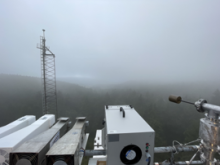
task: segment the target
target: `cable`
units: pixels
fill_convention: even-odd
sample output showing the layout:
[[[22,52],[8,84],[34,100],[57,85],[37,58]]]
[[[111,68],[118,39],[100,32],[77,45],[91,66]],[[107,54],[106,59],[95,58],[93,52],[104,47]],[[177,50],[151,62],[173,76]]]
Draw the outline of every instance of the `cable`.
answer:
[[[174,150],[175,148],[175,153],[173,154],[177,154],[178,153],[177,149],[175,145],[175,142],[179,144],[181,146],[186,146],[187,145],[201,140],[202,139],[198,139],[184,144],[182,144],[179,142],[175,140],[174,139],[172,143]]]
[[[203,147],[203,145],[199,145],[201,146],[198,148],[198,150],[193,156],[190,160],[188,164],[189,165],[190,165],[192,161],[193,161],[197,154],[197,153],[201,151]]]
[[[148,165],[150,165],[151,161],[151,157],[149,157],[148,160]]]
[[[198,139],[193,141],[183,144],[185,145],[183,146],[190,144],[201,140],[202,139]]]
[[[146,165],[150,165],[151,161],[151,155],[148,153],[146,153],[146,155],[147,159],[145,160],[149,163]]]
[[[172,143],[173,145],[174,150],[175,148],[175,153],[173,154],[178,154],[178,153],[177,149],[174,144],[175,142],[179,144],[181,146],[182,146],[184,145],[179,142],[175,140],[174,139]]]
[[[83,155],[85,155],[85,149],[81,147],[79,152],[83,152]]]

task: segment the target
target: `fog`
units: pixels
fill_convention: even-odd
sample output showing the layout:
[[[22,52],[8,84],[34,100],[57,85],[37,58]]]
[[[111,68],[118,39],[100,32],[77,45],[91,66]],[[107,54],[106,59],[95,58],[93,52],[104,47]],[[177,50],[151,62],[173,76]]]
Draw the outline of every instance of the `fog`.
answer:
[[[168,101],[168,95],[175,94],[180,96],[185,100],[194,102],[202,97],[212,104],[220,105],[220,77],[219,73],[220,67],[220,20],[219,0],[186,0],[182,1],[170,0],[147,0],[143,1],[135,0],[90,0],[76,1],[64,0],[60,1],[56,0],[0,0],[0,127],[25,115],[35,115],[38,119],[42,114],[42,94],[40,50],[36,48],[45,28],[46,44],[56,56],[57,100],[58,117],[70,117],[73,124],[77,116],[86,116],[90,124],[86,132],[91,133],[86,149],[93,149],[95,133],[97,129],[102,129],[102,121],[104,117],[104,105],[131,105],[156,132],[155,146],[171,146],[174,139],[184,144],[198,138],[199,120],[205,115],[197,112],[194,106],[182,103],[178,105]],[[175,160],[191,160],[192,154],[184,155],[175,155]],[[158,162],[168,160],[170,156],[166,155],[156,155],[154,160]],[[56,114],[55,108],[48,113]],[[83,164],[87,164],[88,156]]]
[[[35,47],[40,41],[40,35],[42,35],[42,29],[46,29],[46,43],[56,56],[56,74],[58,80],[66,81],[89,86],[104,84],[118,84],[132,81],[169,83],[172,82],[219,81],[220,39],[220,24],[219,20],[220,12],[219,8],[220,1],[216,0],[209,1],[199,0],[192,1],[188,0],[180,1],[169,0],[163,1],[117,1],[113,0],[95,1],[54,1],[50,0],[46,1],[40,0],[36,1],[24,0],[1,0],[0,5],[0,19],[1,23],[0,30],[0,73],[7,74],[14,74],[38,77],[41,77],[40,66],[40,51]]]

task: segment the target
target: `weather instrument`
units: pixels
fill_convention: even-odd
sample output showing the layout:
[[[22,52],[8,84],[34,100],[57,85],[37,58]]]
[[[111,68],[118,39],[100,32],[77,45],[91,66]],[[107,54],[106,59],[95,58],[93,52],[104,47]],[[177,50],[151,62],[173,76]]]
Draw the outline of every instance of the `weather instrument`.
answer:
[[[196,153],[192,158],[189,163],[194,159],[196,154],[200,152],[200,157],[202,162],[204,162],[204,164],[209,165],[218,163],[216,159],[214,157],[215,153],[219,153],[220,139],[220,124],[219,122],[220,106],[215,105],[207,103],[207,101],[203,99],[200,99],[194,103],[188,101],[182,100],[181,96],[177,96],[171,95],[169,98],[170,101],[178,104],[182,102],[191,104],[195,106],[197,111],[201,113],[205,113],[205,118],[200,119],[199,137],[201,141],[198,151]]]
[[[12,152],[10,154],[10,164],[13,165],[29,165],[27,164],[36,165],[46,165],[46,158],[45,156],[48,151],[53,145],[57,141],[68,131],[69,127],[69,118],[65,118],[63,117],[58,119],[58,122],[49,129],[43,132],[37,136],[25,142],[20,146]]]
[[[54,124],[55,120],[55,115],[44,115],[36,121],[34,122],[30,125],[26,127],[0,139],[0,163],[3,165],[8,165],[9,163],[9,154],[23,143],[28,140],[47,130]]]
[[[27,115],[28,116],[24,116],[4,126],[0,127],[0,138],[4,137],[23,128],[33,123],[34,121],[35,123],[36,118],[35,116]]]

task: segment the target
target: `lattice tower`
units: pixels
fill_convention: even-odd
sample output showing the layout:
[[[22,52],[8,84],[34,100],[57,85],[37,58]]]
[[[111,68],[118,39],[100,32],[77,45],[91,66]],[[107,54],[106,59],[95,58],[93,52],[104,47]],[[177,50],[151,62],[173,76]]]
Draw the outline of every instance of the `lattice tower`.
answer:
[[[55,56],[46,44],[45,33],[44,35],[45,30],[43,28],[43,36],[40,36],[40,45],[36,47],[39,48],[41,53],[41,68],[42,86],[42,108],[43,114],[54,113],[56,113],[58,118],[57,103],[56,82],[56,78],[55,61]]]

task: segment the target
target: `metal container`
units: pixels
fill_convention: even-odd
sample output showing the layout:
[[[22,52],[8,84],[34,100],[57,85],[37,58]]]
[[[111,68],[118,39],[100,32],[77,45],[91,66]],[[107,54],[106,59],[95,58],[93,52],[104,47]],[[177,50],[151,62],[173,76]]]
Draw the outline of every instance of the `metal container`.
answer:
[[[57,123],[48,130],[40,134],[34,138],[24,143],[10,154],[10,164],[13,165],[46,165],[46,161],[45,156],[48,151],[58,139],[64,135],[68,130],[68,126],[69,118],[60,118]]]
[[[218,123],[215,124],[208,119],[204,118],[202,118],[201,120],[200,118],[200,122],[199,137],[207,144],[205,145],[214,146],[220,145],[220,128]]]
[[[107,164],[112,165],[110,164],[118,165],[131,164],[142,165],[144,164],[153,165],[154,151],[154,146],[155,132],[141,116],[137,112],[132,106],[128,105],[117,105],[115,106],[109,106],[105,108],[106,132]]]
[[[67,132],[62,138],[57,141],[48,152],[46,155],[47,163],[49,165],[61,164],[72,165],[77,165],[81,164],[81,161],[79,153],[80,149],[83,145],[84,139],[86,138],[85,131],[85,118],[77,118],[77,120],[75,124],[72,129]]]
[[[43,116],[36,121],[30,125],[9,135],[4,137],[0,139],[0,164],[9,164],[9,154],[19,147],[20,145],[29,140],[35,137],[41,133],[49,129],[55,122],[55,115],[49,114]]]
[[[12,122],[4,126],[0,127],[0,138],[4,137],[21,129],[33,123],[34,121],[35,123],[36,117],[32,115],[27,115],[25,116],[24,116],[20,118],[19,119]]]

